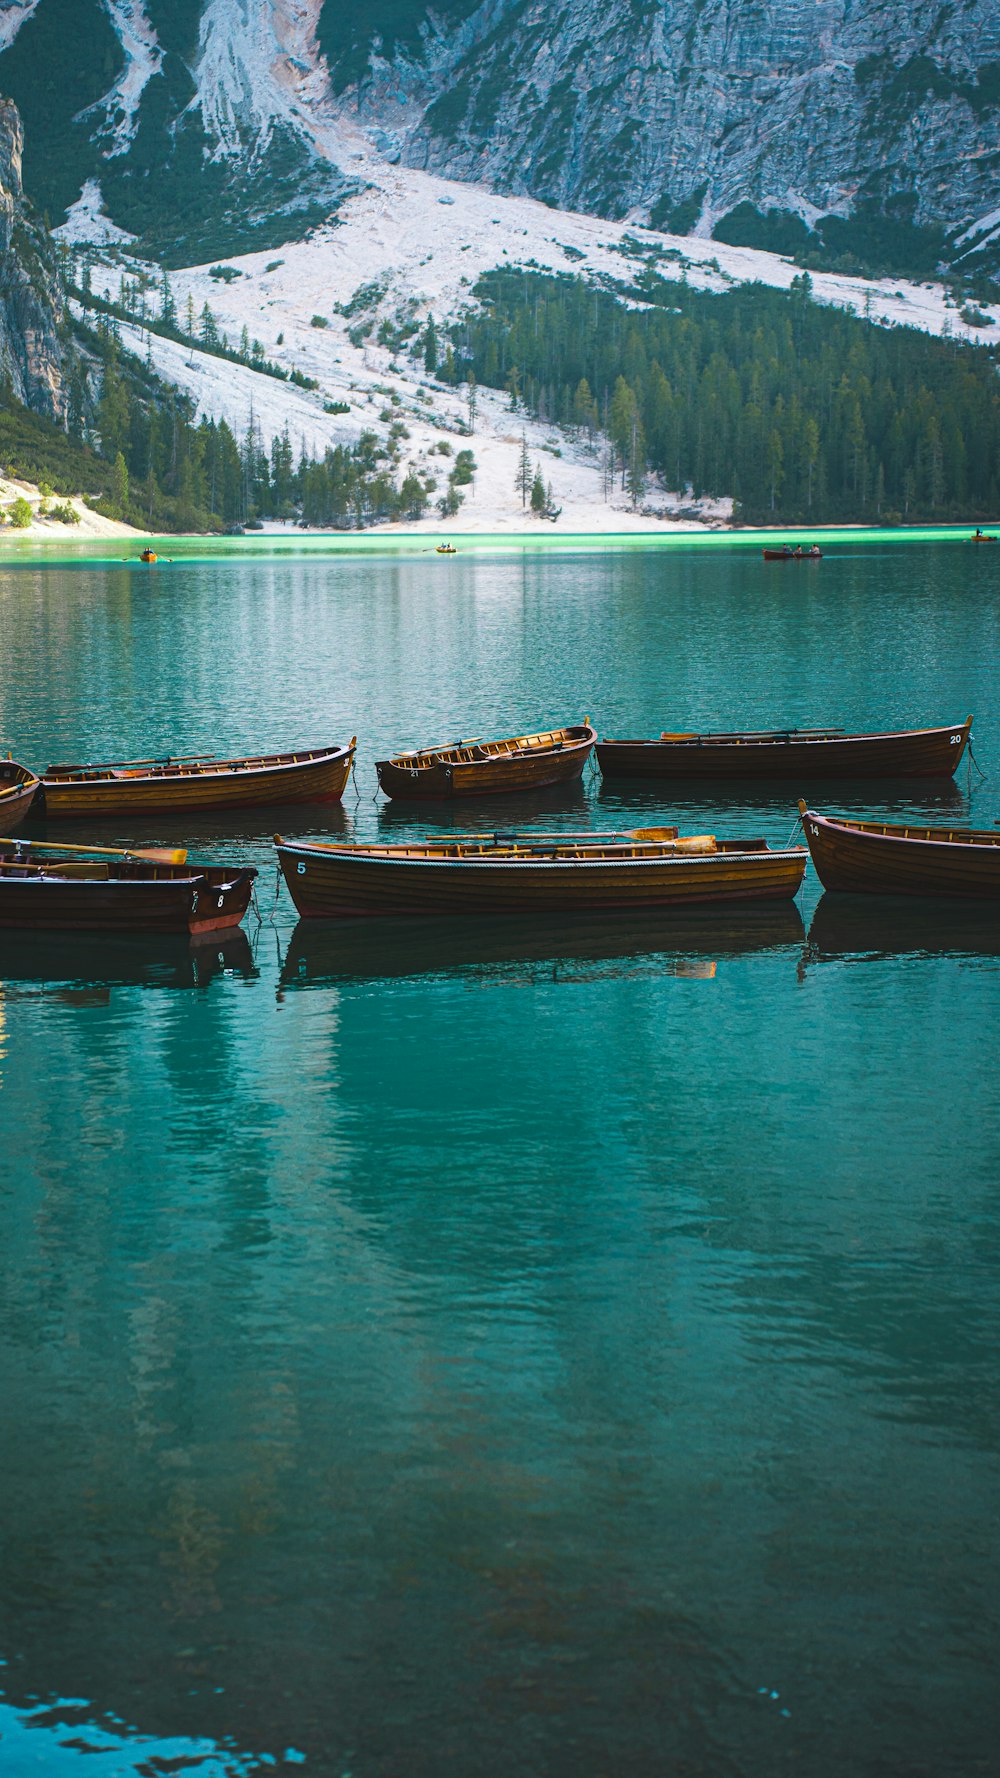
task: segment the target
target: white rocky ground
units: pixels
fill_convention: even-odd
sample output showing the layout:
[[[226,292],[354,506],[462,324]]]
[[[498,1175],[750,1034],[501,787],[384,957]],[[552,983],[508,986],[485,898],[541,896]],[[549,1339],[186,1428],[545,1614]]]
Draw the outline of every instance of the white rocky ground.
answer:
[[[327,146],[345,170],[366,182],[332,222],[298,243],[226,261],[236,276],[225,282],[206,264],[172,274],[172,291],[182,319],[190,296],[196,314],[209,302],[221,330],[236,344],[244,327],[273,361],[319,380],[316,394],[126,327],[122,339],[196,399],[199,411],[244,432],[252,412],[266,440],[288,425],[296,450],[354,441],[366,427],[385,435],[392,421],[404,422],[403,464],[436,471],[443,489],[449,464],[436,450],[443,441],[455,450],[469,420],[465,393],[427,378],[421,362],[368,341],[355,347],[347,336],[361,319],[447,323],[461,313],[480,274],[501,265],[529,266],[623,284],[654,258],[658,272],[713,291],[751,280],[786,289],[798,268],[779,256],[548,208],[539,202],[385,163],[362,133],[338,121]],[[726,523],[728,502],[705,503],[697,513],[683,491],[650,488],[637,514],[620,491],[606,496],[599,448],[511,412],[507,398],[481,389],[472,440],[479,471],[452,530],[549,529],[523,512],[514,481],[522,434],[561,508],[560,530],[662,529],[665,524]],[[985,341],[1000,341],[998,311],[984,328],[970,329],[960,320],[941,286],[817,273],[813,279],[815,297],[878,320]],[[99,194],[90,186],[60,233],[66,241],[93,242],[101,237]],[[94,291],[116,298],[121,277],[138,269],[121,244],[108,244],[93,274]],[[331,402],[348,402],[351,412],[336,417],[323,410]],[[422,528],[441,528],[436,514]]]
[[[0,552],[22,540],[69,543],[116,537],[139,537],[147,535],[130,526],[105,517],[91,510],[80,496],[51,495],[46,503],[50,506],[69,505],[79,514],[79,523],[70,524],[41,512],[43,497],[38,485],[3,476],[0,480]],[[7,509],[20,497],[26,499],[33,509],[32,523],[15,529],[10,522]]]

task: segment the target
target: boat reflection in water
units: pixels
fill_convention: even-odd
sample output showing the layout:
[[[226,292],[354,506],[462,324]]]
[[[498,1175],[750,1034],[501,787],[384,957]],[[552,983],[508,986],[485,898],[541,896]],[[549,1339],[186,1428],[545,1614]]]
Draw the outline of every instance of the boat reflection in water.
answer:
[[[825,892],[817,904],[810,924],[806,956],[809,961],[837,958],[931,957],[935,956],[974,957],[989,968],[1000,953],[1000,908],[997,904],[960,898],[933,898],[875,896]]]
[[[802,946],[804,926],[794,901],[747,905],[655,911],[644,915],[553,915],[532,919],[528,928],[522,916],[378,920],[300,921],[291,936],[280,977],[279,994],[290,988],[372,981],[388,982],[417,978],[473,978],[489,984],[664,977],[711,978],[722,960]]]
[[[202,988],[220,976],[254,977],[257,973],[250,941],[241,927],[191,942],[185,934],[132,933],[123,935],[52,932],[0,931],[0,993],[27,991],[33,986],[60,989],[73,996],[114,987],[171,988]]]
[[[589,806],[583,783],[579,777],[567,783],[541,787],[536,790],[504,794],[501,819],[498,813],[498,805],[490,800],[471,799],[462,805],[460,817],[452,804],[429,800],[417,809],[412,802],[388,801],[377,804],[378,834],[388,841],[411,835],[416,824],[429,836],[436,827],[448,833],[458,826],[464,832],[491,832],[498,828],[526,828],[534,825],[558,828],[564,814],[567,828],[578,829]],[[286,824],[286,831],[294,830]]]
[[[596,795],[602,810],[619,809],[630,813],[629,825],[638,825],[649,819],[677,820],[684,826],[691,824],[724,827],[732,817],[747,832],[755,819],[771,818],[780,824],[787,817],[789,830],[796,821],[798,792],[791,796],[788,786],[775,782],[729,780],[710,783],[672,782],[669,786],[632,780],[623,791],[614,780],[601,782]],[[886,812],[886,819],[910,820],[924,813],[930,822],[968,812],[968,798],[953,780],[913,780],[902,793],[897,782],[890,785],[837,779],[823,785],[824,804],[861,819],[868,815],[877,792],[878,808]]]

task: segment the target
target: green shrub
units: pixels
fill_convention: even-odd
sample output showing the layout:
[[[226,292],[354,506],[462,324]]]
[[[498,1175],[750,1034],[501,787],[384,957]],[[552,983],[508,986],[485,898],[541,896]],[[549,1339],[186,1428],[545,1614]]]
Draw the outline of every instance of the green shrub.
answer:
[[[15,528],[26,528],[31,525],[33,517],[33,510],[28,500],[22,496],[18,496],[7,509],[11,525]]]

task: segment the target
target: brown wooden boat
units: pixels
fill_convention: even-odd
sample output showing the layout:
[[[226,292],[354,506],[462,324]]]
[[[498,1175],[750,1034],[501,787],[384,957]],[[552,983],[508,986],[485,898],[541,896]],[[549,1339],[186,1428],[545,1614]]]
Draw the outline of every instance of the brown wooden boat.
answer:
[[[228,759],[192,756],[79,766],[49,766],[42,780],[42,798],[48,819],[183,813],[198,810],[313,802],[337,802],[343,796],[357,744],[354,736],[348,746]]]
[[[0,857],[0,927],[36,930],[186,933],[190,935],[212,934],[237,927],[247,911],[257,870],[239,866],[175,865],[131,857],[111,858],[50,855],[41,863],[36,855],[19,855],[16,850]]]
[[[7,835],[13,833],[29,814],[39,789],[40,781],[37,775],[28,768],[8,759],[0,761],[0,834]]]
[[[597,744],[596,751],[602,775],[671,778],[795,777],[801,781],[812,778],[868,778],[953,776],[968,744],[972,716],[952,727],[849,735],[840,729],[794,729],[750,732],[665,732],[656,740],[605,739]]]
[[[799,547],[794,550],[787,548],[779,549],[765,548],[761,551],[764,561],[814,561],[822,559],[822,553],[818,546],[814,546],[806,551]]]
[[[818,815],[802,802],[798,803],[811,856],[825,890],[888,895],[1000,897],[1000,831],[952,827],[930,827],[922,823],[892,824]]]
[[[495,741],[470,740],[443,746],[417,749],[375,764],[382,793],[392,798],[435,799],[521,791],[570,782],[581,775],[598,736],[586,718],[583,724]]]
[[[675,828],[649,828],[621,834],[537,833],[449,836],[419,842],[368,846],[289,841],[275,835],[280,866],[297,911],[306,918],[428,914],[545,913],[625,908],[635,910],[690,904],[793,897],[802,883],[807,854],[803,846],[772,851],[762,839],[719,841],[710,835],[680,837]]]

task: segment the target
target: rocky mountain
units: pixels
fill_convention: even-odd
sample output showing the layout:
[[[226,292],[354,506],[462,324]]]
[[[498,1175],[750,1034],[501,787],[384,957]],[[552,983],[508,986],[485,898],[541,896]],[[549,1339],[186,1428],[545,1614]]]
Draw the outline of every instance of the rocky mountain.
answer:
[[[59,274],[51,241],[24,201],[21,179],[23,129],[16,107],[8,100],[0,99],[0,377],[19,402],[56,421],[63,417],[65,403],[63,350],[57,329],[62,306]]]
[[[387,158],[573,208],[748,244],[927,273],[941,260],[987,265],[1000,234],[1000,7],[995,0],[573,0],[372,0],[355,8],[334,0],[0,0],[0,88],[18,99],[29,127],[28,188],[58,221],[90,180],[98,181],[108,215],[151,249],[189,259],[294,238],[353,188],[349,132],[361,124]]]

